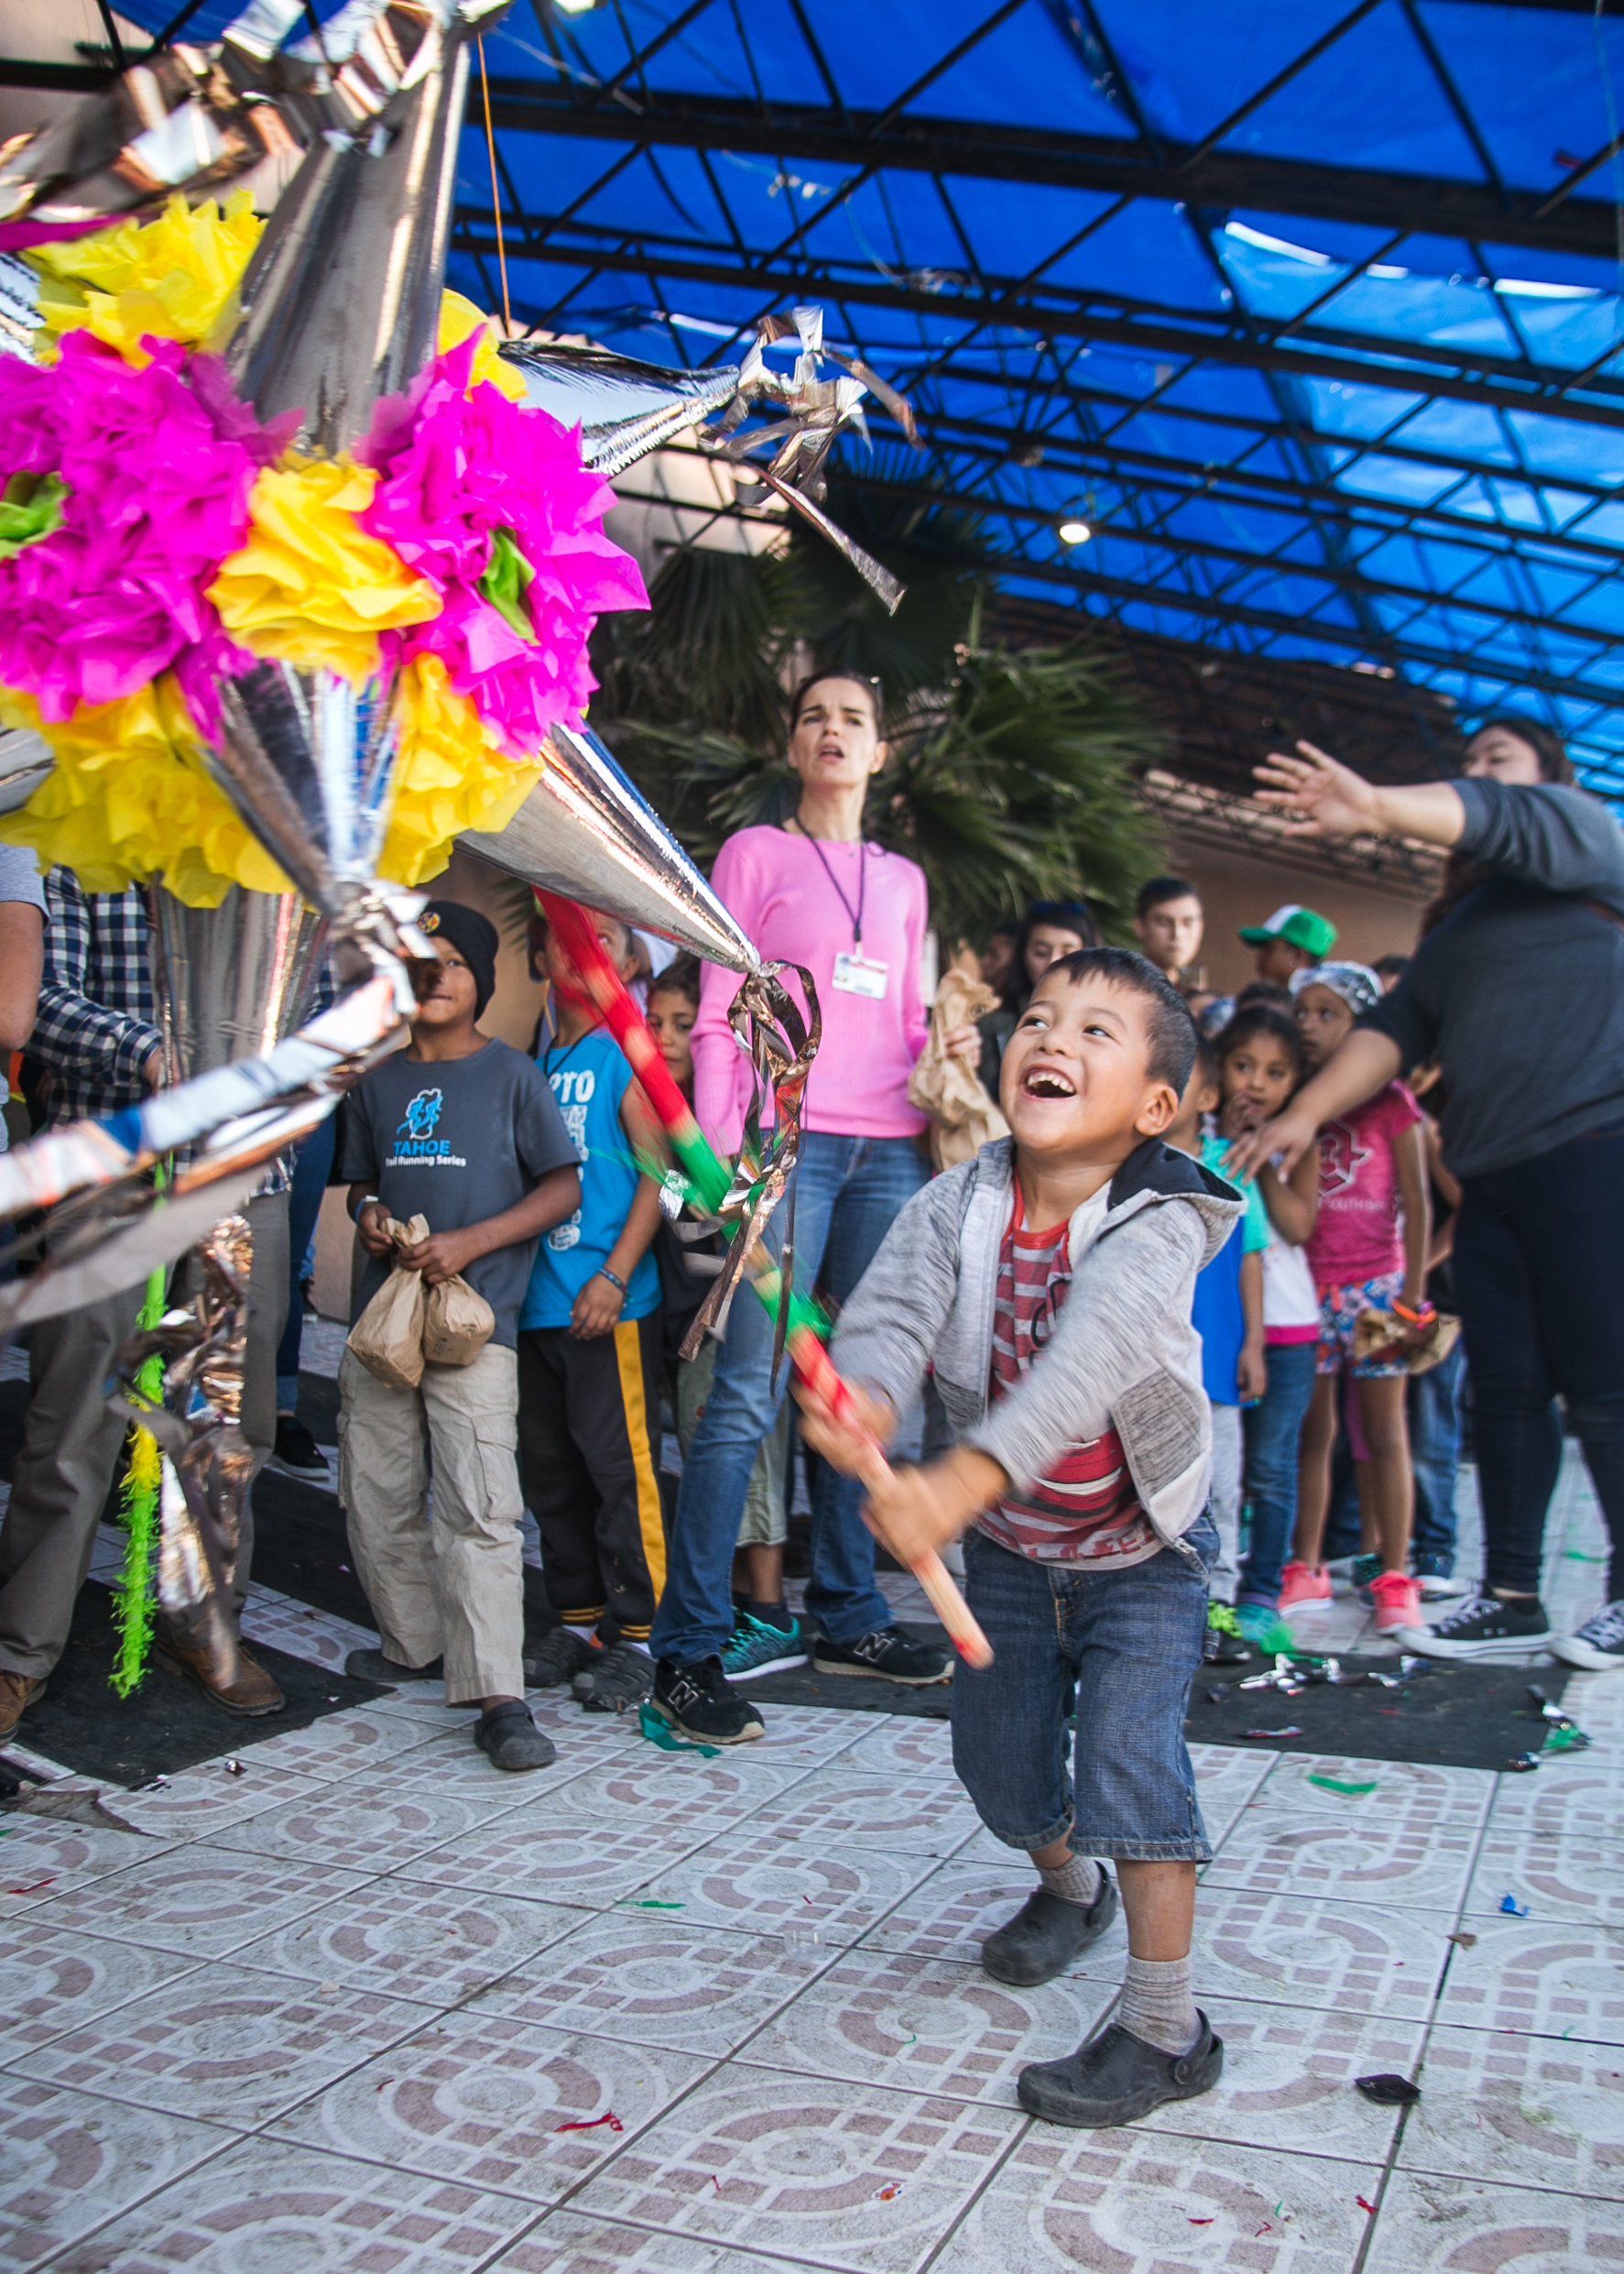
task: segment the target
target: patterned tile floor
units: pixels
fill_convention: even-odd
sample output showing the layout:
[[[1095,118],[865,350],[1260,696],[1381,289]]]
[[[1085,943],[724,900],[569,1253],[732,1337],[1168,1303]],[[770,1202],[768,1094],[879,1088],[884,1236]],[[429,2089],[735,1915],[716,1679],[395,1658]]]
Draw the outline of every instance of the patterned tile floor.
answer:
[[[1198,1910],[1198,1993],[1227,2045],[1218,2089],[1111,2134],[1072,2133],[1025,2119],[1012,2089],[1021,2062],[1067,2050],[1111,2013],[1125,1945],[1119,1928],[1056,1984],[1017,1994],[980,1973],[977,1942],[1025,1892],[1024,1866],[976,1831],[937,1722],[808,1711],[775,1711],[765,1744],[713,1760],[654,1752],[632,1728],[537,1700],[560,1744],[557,1769],[531,1779],[496,1777],[430,1684],[247,1749],[242,1776],[208,1762],[149,1793],[104,1796],[132,1830],[12,1814],[0,1822],[0,2274],[769,2274],[785,2267],[896,2274],[1568,2274],[1624,2263],[1624,1681],[1578,1676],[1567,1696],[1593,1746],[1527,1777],[1370,1763],[1375,1791],[1351,1798],[1310,1784],[1310,1771],[1362,1766],[1204,1747],[1196,1766],[1215,1846]],[[1569,1463],[1552,1520],[1548,1600],[1565,1622],[1595,1603],[1600,1533],[1580,1469]],[[326,1663],[356,1634],[258,1591],[249,1628]],[[1423,2097],[1409,2113],[1371,2105],[1352,2080],[1385,2069],[1419,2076]],[[1339,1599],[1317,1631],[1344,1649],[1360,1643],[1361,1607]]]

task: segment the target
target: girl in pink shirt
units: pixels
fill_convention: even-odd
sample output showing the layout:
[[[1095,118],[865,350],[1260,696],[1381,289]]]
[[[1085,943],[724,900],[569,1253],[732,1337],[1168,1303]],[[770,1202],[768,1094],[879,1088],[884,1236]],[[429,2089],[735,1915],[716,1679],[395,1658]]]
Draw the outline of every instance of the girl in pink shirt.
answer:
[[[1282,1573],[1281,1612],[1331,1600],[1331,1581],[1320,1560],[1329,1496],[1339,1376],[1351,1373],[1366,1456],[1355,1462],[1367,1546],[1373,1539],[1383,1567],[1371,1587],[1379,1634],[1422,1624],[1419,1591],[1407,1568],[1413,1492],[1405,1416],[1408,1365],[1402,1354],[1355,1359],[1352,1334],[1361,1311],[1392,1309],[1417,1321],[1422,1317],[1430,1212],[1420,1107],[1403,1084],[1394,1080],[1369,1100],[1319,1130],[1319,1208],[1305,1249],[1321,1303],[1317,1380],[1301,1438],[1296,1553]],[[1336,962],[1303,970],[1293,980],[1294,1005],[1310,1073],[1324,1066],[1352,1030],[1356,1018],[1380,1000],[1379,980],[1363,965]]]

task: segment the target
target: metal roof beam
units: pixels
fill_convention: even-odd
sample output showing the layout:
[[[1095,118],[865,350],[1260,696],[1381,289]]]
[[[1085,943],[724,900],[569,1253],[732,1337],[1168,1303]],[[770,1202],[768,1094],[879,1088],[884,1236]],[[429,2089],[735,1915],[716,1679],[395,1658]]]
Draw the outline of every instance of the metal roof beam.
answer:
[[[1207,466],[1080,437],[1063,445],[1072,457],[1049,459],[1060,470],[1084,479],[1095,478],[1094,461],[1102,461],[1121,482],[1189,501],[1218,497],[1226,487],[1237,494],[1223,501],[1284,510],[1307,498],[1336,512],[1349,534],[1384,539],[1418,533],[1417,525],[1425,524],[1424,534],[1447,533],[1447,541],[1499,561],[1519,556],[1517,549],[1522,542],[1542,548],[1545,555],[1579,551],[1612,565],[1624,564],[1624,546],[1596,539],[1520,528],[1450,512],[1445,507],[1410,507],[1296,477],[1216,465]],[[978,464],[1008,469],[1012,464],[1004,430],[945,414],[923,413],[915,408],[921,432],[939,438],[942,450],[972,455]],[[1487,542],[1490,531],[1502,542]]]
[[[1315,449],[1350,452],[1354,460],[1376,454],[1472,479],[1500,482],[1532,489],[1549,486],[1607,503],[1619,497],[1619,487],[1564,476],[1531,474],[1518,466],[1499,465],[1409,446],[1400,437],[1366,439],[1334,435],[1303,427],[1298,438]],[[1054,430],[994,426],[932,405],[915,391],[915,414],[1003,440],[1005,456],[1014,458],[1024,443],[1039,443],[1047,459],[1055,447],[1094,451],[1117,449],[1116,432],[1150,404],[1110,391],[1074,384],[1068,390],[1068,405],[1079,419],[1103,406],[1128,413],[1109,433],[1056,436]],[[1248,436],[1245,450],[1286,440],[1284,429],[1272,421],[1186,408],[1177,403],[1162,406],[1167,416]],[[1256,476],[1238,462],[1173,458],[1122,444],[1125,454],[1150,464],[1183,468],[1194,475],[1225,475],[1239,480],[1283,481],[1283,487],[1310,496],[1323,487],[1309,478]],[[988,374],[984,379],[987,390],[1052,398],[1055,385],[1029,377]],[[1407,514],[1431,514],[1432,506],[1401,506],[1398,502],[1363,495],[1326,480],[1323,491],[1346,501]],[[1468,530],[1497,526],[1478,517],[1462,517],[1461,526]],[[1516,532],[1553,541],[1569,541],[1545,530],[1522,530]],[[904,393],[910,390],[907,376],[888,374]],[[961,369],[954,375],[961,386],[976,375]]]
[[[1512,385],[1478,376],[1487,359],[1465,354],[1450,357],[1454,370],[1430,367],[1441,354],[1404,341],[1360,339],[1357,349],[1336,355],[1273,339],[1273,328],[1258,320],[1204,330],[1197,318],[1173,311],[1141,316],[1087,307],[1074,294],[1071,304],[1022,299],[992,278],[993,301],[966,290],[932,292],[866,275],[845,274],[834,262],[778,253],[742,265],[727,247],[628,242],[621,232],[613,245],[598,241],[611,233],[572,224],[588,245],[555,243],[550,216],[523,214],[515,217],[526,235],[528,257],[613,273],[667,277],[723,290],[767,295],[768,303],[820,298],[1050,337],[1069,337],[1117,345],[1149,356],[1172,356],[1294,377],[1325,377],[1426,396],[1438,396],[1517,411],[1543,411],[1581,422],[1624,426],[1624,383],[1607,383],[1618,404],[1561,393],[1568,375],[1545,371],[1544,385]],[[480,207],[456,209],[456,249],[475,253],[495,249],[488,214]],[[1114,295],[1109,307],[1119,312],[1126,303]]]
[[[1612,202],[1573,196],[1543,213],[1550,188],[1499,192],[1488,183],[1272,158],[1237,149],[1165,142],[1159,160],[1139,141],[907,113],[848,111],[844,121],[830,108],[756,103],[685,92],[657,91],[647,104],[573,108],[567,93],[534,81],[498,76],[490,81],[495,124],[515,131],[576,135],[821,162],[854,169],[877,166],[1179,201],[1219,210],[1239,207],[1421,233],[1483,239],[1610,258],[1617,253]]]
[[[1096,530],[1096,539],[1142,547],[1183,559],[1202,558],[1237,567],[1246,574],[1309,579],[1352,596],[1371,596],[1424,608],[1458,608],[1531,630],[1547,631],[1553,623],[1548,615],[1473,598],[1457,588],[1446,591],[1370,576],[1332,562],[1299,559],[1276,552],[1253,552],[1211,540],[1112,521]],[[984,517],[1052,530],[1059,517],[1054,509],[961,488],[951,500]],[[871,475],[858,466],[842,466],[842,482],[891,498],[932,508],[951,501],[942,488]],[[1624,646],[1624,638],[1565,620],[1561,627],[1569,636],[1590,641],[1602,650]],[[1592,563],[1586,572],[1598,585],[1607,572]],[[1285,543],[1306,532],[1300,525],[1284,532]],[[714,464],[701,452],[692,452],[696,460]],[[629,497],[640,494],[623,488],[618,494]],[[1503,563],[1504,553],[1488,556]]]
[[[988,552],[988,566],[1005,577],[1051,584],[1086,597],[1090,593],[1122,602],[1178,611],[1280,638],[1325,643],[1351,650],[1357,659],[1373,661],[1370,641],[1360,627],[1312,617],[1292,616],[1189,586],[1167,587],[1074,568],[1063,563],[1028,560],[1018,553]],[[1470,649],[1438,650],[1401,634],[1386,636],[1383,649],[1402,661],[1435,672],[1489,677],[1614,711],[1619,706],[1618,690],[1557,673],[1479,661]],[[754,519],[736,507],[717,508],[711,519]],[[648,502],[669,506],[670,498],[650,495]],[[848,477],[864,487],[865,477],[856,473]],[[621,494],[635,500],[641,493],[623,490]],[[1429,606],[1448,605],[1429,595]]]

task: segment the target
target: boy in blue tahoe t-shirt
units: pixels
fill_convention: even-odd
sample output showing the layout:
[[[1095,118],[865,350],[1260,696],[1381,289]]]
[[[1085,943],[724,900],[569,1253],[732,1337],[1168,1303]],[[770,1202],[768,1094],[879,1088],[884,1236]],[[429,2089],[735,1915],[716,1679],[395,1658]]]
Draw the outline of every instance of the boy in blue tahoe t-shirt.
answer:
[[[575,1153],[547,1085],[527,1056],[476,1029],[494,989],[497,934],[484,915],[452,902],[431,902],[419,921],[434,946],[440,970],[423,978],[409,1047],[380,1063],[350,1095],[340,1173],[350,1182],[348,1205],[368,1260],[354,1301],[357,1318],[398,1263],[420,1273],[431,1286],[460,1274],[492,1307],[493,1336],[468,1366],[426,1364],[416,1390],[387,1386],[347,1349],[340,1364],[340,1489],[354,1564],[379,1628],[381,1648],[350,1653],[347,1672],[389,1683],[443,1676],[448,1704],[481,1704],[475,1740],[499,1769],[548,1766],[556,1754],[524,1706],[521,1500],[516,1460],[518,1314],[539,1235],[569,1215],[580,1197]],[[431,1235],[416,1248],[397,1252],[385,1227],[423,1215]],[[428,1490],[431,1450],[433,1480],[431,1530]]]
[[[532,923],[532,951],[549,978],[552,1032],[539,1052],[539,1065],[578,1153],[581,1185],[580,1206],[540,1241],[518,1319],[519,1451],[526,1499],[540,1530],[545,1586],[560,1622],[525,1662],[533,1687],[571,1687],[590,1711],[626,1711],[649,1695],[653,1670],[647,1643],[665,1575],[665,1543],[658,1480],[659,1384],[663,1349],[660,1282],[652,1245],[660,1220],[659,1185],[638,1163],[666,1158],[664,1134],[618,1046],[575,990],[572,970],[540,916]],[[626,980],[637,970],[631,935],[619,920],[588,910],[601,945]]]

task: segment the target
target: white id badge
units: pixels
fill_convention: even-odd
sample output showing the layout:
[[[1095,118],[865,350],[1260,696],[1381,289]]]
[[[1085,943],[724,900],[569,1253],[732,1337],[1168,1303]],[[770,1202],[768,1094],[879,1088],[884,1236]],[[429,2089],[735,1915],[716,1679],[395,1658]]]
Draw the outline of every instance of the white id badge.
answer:
[[[835,990],[847,992],[882,1001],[887,995],[888,967],[885,962],[866,959],[859,953],[851,954],[840,953],[834,958],[832,984]]]

